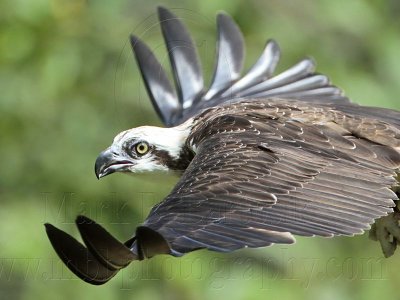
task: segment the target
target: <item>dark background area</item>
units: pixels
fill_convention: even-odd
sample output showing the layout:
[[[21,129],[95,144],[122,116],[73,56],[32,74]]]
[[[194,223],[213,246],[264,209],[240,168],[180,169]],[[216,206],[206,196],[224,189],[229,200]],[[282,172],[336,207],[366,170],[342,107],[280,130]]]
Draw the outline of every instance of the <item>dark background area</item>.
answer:
[[[189,28],[199,49],[207,83],[211,78],[215,49],[215,14],[222,9],[233,16],[243,31],[247,46],[247,68],[255,61],[268,38],[275,38],[283,51],[279,71],[292,65],[308,54],[317,61],[319,72],[329,75],[335,85],[340,86],[352,100],[361,104],[400,109],[400,1],[384,1],[277,1],[238,0],[208,1],[145,1],[121,0],[117,1],[51,0],[2,0],[0,4],[0,125],[1,133],[0,202],[0,299],[180,299],[360,299],[397,298],[400,279],[400,252],[385,260],[379,246],[365,235],[349,238],[298,238],[296,245],[244,250],[226,255],[205,251],[196,252],[179,259],[163,256],[147,261],[133,263],[105,286],[95,287],[80,281],[61,264],[46,237],[43,224],[47,221],[78,237],[77,231],[73,223],[77,214],[84,214],[98,221],[123,241],[130,238],[135,228],[146,216],[150,208],[169,192],[177,178],[164,175],[130,176],[119,174],[97,181],[94,172],[94,161],[100,151],[107,147],[119,131],[142,125],[161,125],[147,97],[128,43],[128,37],[132,32],[147,42],[168,69],[168,61],[155,13],[157,5],[162,4],[182,18]]]

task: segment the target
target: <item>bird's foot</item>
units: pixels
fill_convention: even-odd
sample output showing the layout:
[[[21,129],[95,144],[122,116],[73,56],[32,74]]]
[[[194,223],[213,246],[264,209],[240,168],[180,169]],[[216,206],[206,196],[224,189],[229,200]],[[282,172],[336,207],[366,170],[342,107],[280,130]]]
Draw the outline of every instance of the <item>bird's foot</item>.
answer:
[[[386,216],[380,218],[373,224],[369,233],[369,238],[376,241],[380,242],[383,253],[385,257],[389,257],[393,255],[395,251],[398,244],[400,244],[400,216],[399,205],[398,203],[396,208],[395,206],[394,212]]]

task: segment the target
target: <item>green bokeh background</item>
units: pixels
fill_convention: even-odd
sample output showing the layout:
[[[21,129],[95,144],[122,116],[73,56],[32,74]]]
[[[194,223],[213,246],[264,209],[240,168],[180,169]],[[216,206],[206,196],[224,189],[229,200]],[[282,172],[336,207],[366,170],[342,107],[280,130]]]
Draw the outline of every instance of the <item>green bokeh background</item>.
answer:
[[[147,97],[128,44],[128,34],[134,33],[149,43],[164,65],[169,66],[155,14],[156,5],[163,4],[184,19],[195,39],[205,70],[206,82],[211,77],[214,55],[216,11],[223,10],[233,16],[243,30],[247,46],[246,66],[250,66],[261,52],[267,38],[276,38],[283,51],[280,69],[290,66],[306,55],[314,57],[318,63],[318,71],[326,74],[355,101],[362,104],[400,109],[400,2],[395,0],[367,1],[358,0],[288,1],[227,0],[217,1],[185,1],[121,0],[116,1],[96,0],[2,0],[0,4],[0,119],[1,137],[0,158],[0,299],[137,299],[360,299],[397,298],[400,281],[400,253],[384,260],[378,244],[368,240],[366,235],[349,238],[299,238],[296,245],[241,251],[226,256],[202,250],[179,259],[162,256],[143,262],[133,263],[104,286],[91,286],[77,279],[61,264],[46,238],[43,223],[50,222],[78,237],[73,221],[76,215],[82,213],[97,220],[123,241],[128,239],[137,225],[145,218],[151,206],[166,195],[177,179],[161,175],[129,177],[119,174],[97,181],[93,169],[96,155],[109,144],[117,133],[125,129],[146,124],[161,125]]]

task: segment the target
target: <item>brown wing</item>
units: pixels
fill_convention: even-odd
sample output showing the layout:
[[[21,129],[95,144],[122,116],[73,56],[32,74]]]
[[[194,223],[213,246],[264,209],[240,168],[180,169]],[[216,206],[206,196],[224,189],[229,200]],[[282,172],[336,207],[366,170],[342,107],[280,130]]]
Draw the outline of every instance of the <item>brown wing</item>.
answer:
[[[352,235],[363,232],[377,218],[391,212],[396,196],[390,188],[396,184],[395,172],[400,166],[400,154],[392,148],[349,135],[345,129],[338,130],[338,126],[305,124],[298,121],[260,120],[260,116],[247,117],[225,116],[210,122],[207,129],[203,129],[196,156],[170,195],[152,210],[144,225],[162,235],[169,245],[173,255],[180,255],[201,248],[219,251],[231,251],[239,248],[268,246],[273,243],[294,243],[293,234],[308,236]],[[131,248],[135,252],[135,243]]]
[[[312,236],[350,235],[363,232],[375,219],[392,211],[393,200],[397,198],[390,188],[397,184],[394,176],[400,165],[400,154],[388,144],[382,145],[371,140],[397,144],[396,129],[389,125],[357,118],[352,120],[335,116],[337,123],[327,122],[313,122],[319,118],[315,111],[289,110],[287,106],[280,118],[264,112],[259,114],[236,110],[236,115],[219,115],[201,124],[192,139],[197,146],[197,154],[179,182],[169,196],[152,210],[144,225],[137,228],[135,236],[123,245],[98,224],[82,215],[78,217],[76,223],[86,247],[81,244],[68,234],[46,223],[47,234],[58,255],[77,276],[92,284],[103,284],[132,261],[151,257],[158,254],[169,254],[177,256],[201,248],[219,251],[231,251],[239,248],[268,246],[273,243],[294,243],[293,234]],[[363,138],[352,136],[351,131],[355,132]]]

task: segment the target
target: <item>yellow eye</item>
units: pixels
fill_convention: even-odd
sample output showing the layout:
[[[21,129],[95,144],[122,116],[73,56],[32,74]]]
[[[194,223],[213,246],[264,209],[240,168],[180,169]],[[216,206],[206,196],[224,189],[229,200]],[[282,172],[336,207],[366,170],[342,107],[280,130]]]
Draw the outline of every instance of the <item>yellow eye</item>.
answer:
[[[136,144],[135,148],[136,152],[140,155],[142,155],[146,154],[149,150],[149,146],[148,144],[144,142],[139,142],[141,143]]]

